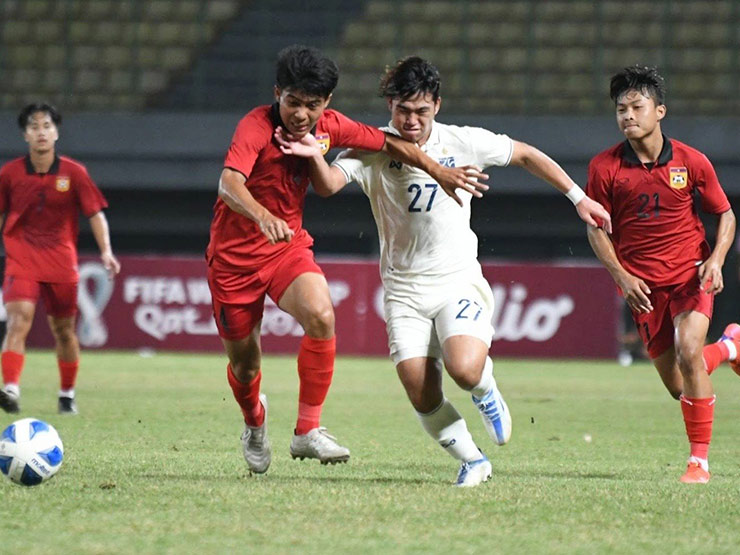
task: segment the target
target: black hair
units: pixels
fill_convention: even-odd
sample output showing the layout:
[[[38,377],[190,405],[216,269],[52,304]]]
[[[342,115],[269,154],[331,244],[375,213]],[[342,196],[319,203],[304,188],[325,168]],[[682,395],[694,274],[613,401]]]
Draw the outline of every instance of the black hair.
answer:
[[[436,102],[440,95],[441,80],[438,69],[431,63],[417,56],[409,56],[398,61],[394,67],[388,67],[380,82],[379,91],[380,96],[388,98],[395,98],[406,100],[420,93],[432,95],[432,99]]]
[[[658,73],[656,67],[634,65],[623,69],[612,77],[610,83],[610,97],[616,103],[623,94],[630,90],[635,90],[653,99],[656,105],[664,105],[666,92],[664,78]]]
[[[278,55],[276,71],[276,84],[281,90],[286,88],[312,95],[328,98],[338,84],[338,68],[334,61],[324,55],[317,49],[302,45],[292,45],[281,50]]]
[[[45,102],[38,102],[26,105],[21,111],[18,116],[18,124],[21,129],[25,131],[27,125],[28,127],[30,116],[38,112],[43,112],[48,114],[52,121],[57,126],[61,125],[62,119],[61,115],[55,107]]]

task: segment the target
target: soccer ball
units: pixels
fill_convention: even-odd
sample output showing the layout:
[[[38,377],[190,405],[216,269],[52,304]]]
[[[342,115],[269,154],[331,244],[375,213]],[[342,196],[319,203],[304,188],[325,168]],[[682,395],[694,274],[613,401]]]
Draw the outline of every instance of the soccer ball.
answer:
[[[55,428],[46,422],[32,418],[26,418],[14,422],[4,430],[0,436],[0,471],[15,483],[26,486],[31,486],[39,484],[55,475],[61,466],[63,459],[63,444]]]

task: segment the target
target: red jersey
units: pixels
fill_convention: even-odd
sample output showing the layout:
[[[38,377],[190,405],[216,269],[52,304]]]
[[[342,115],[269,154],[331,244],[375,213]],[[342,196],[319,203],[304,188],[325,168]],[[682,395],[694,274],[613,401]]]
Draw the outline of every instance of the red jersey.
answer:
[[[589,197],[602,204],[611,214],[613,225],[612,240],[619,260],[626,270],[645,281],[649,286],[665,286],[684,282],[693,275],[697,266],[707,258],[711,251],[706,239],[704,229],[694,205],[694,197],[698,197],[705,213],[720,214],[730,209],[730,204],[720,185],[713,167],[705,155],[683,143],[664,137],[663,147],[657,162],[653,166],[641,163],[629,142],[625,141],[595,156],[589,164],[587,191]]]
[[[264,262],[278,255],[291,244],[302,243],[310,247],[314,240],[302,226],[303,208],[309,182],[309,164],[307,159],[283,154],[272,136],[277,125],[285,126],[280,120],[278,104],[257,107],[242,118],[237,127],[223,165],[246,176],[245,184],[256,201],[277,217],[283,219],[294,233],[290,243],[282,242],[271,245],[260,230],[257,223],[233,211],[219,198],[215,203],[206,258],[213,267],[231,270],[260,267]],[[352,120],[334,110],[325,110],[312,132],[321,145],[325,154],[332,147],[354,148],[371,151],[380,151],[385,144],[385,134],[378,129]]]
[[[88,174],[85,167],[71,158],[56,156],[47,174],[36,173],[28,156],[10,161],[0,168],[0,213],[4,214],[3,240],[6,254],[5,274],[41,282],[66,283],[78,281],[77,257],[77,242],[80,212],[89,218],[108,206],[107,202]]]

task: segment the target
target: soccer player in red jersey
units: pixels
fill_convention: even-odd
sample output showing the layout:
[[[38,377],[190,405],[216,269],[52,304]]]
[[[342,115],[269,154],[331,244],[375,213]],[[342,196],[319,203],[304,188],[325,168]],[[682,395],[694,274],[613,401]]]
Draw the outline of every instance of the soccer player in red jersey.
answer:
[[[721,362],[728,361],[739,375],[740,325],[730,324],[718,342],[705,346],[715,295],[723,290],[722,266],[735,234],[736,219],[710,161],[698,150],[662,134],[661,123],[666,114],[664,81],[654,68],[634,66],[624,69],[612,77],[610,94],[616,105],[616,121],[627,140],[597,155],[589,164],[587,193],[612,213],[613,230],[611,238],[598,227],[588,227],[588,239],[595,253],[611,274],[631,310],[637,328],[662,381],[672,396],[680,401],[690,448],[687,472],[680,479],[686,483],[705,483],[709,480],[708,455],[716,396],[709,376]],[[711,250],[694,204],[695,196],[704,211],[719,216],[716,244]]]
[[[74,326],[77,307],[78,268],[76,247],[80,212],[89,218],[92,231],[100,250],[102,263],[112,276],[120,271],[120,265],[112,252],[107,221],[103,212],[107,202],[88,174],[84,166],[73,159],[56,154],[55,144],[59,136],[60,115],[54,107],[47,104],[29,104],[20,112],[18,123],[29,146],[29,155],[10,161],[0,169],[0,226],[4,220],[3,239],[6,255],[2,292],[7,314],[7,331],[2,346],[1,364],[4,386],[0,393],[0,407],[11,413],[19,413],[20,377],[23,369],[26,338],[31,328],[38,298],[42,298],[48,314],[48,321],[54,338],[61,383],[57,409],[63,414],[77,414],[74,389],[79,366],[80,349]]]
[[[271,461],[271,448],[266,432],[266,397],[260,394],[261,370],[260,326],[266,294],[298,321],[305,331],[298,353],[299,392],[297,421],[290,447],[292,458],[318,458],[323,464],[348,461],[350,453],[320,426],[321,410],[332,380],[335,355],[335,321],[327,282],[311,251],[313,240],[302,226],[303,207],[309,182],[309,160],[283,154],[273,135],[281,128],[299,139],[311,131],[326,152],[333,147],[351,147],[364,150],[389,152],[395,160],[422,168],[436,179],[445,191],[453,197],[458,187],[478,196],[487,188],[475,180],[488,177],[470,167],[445,168],[427,156],[416,145],[350,119],[327,107],[339,77],[335,63],[313,48],[296,45],[285,49],[278,54],[274,104],[254,108],[239,122],[224,162],[206,256],[215,321],[229,360],[226,376],[244,417],[245,430],[241,437],[244,457],[251,472],[266,473]]]

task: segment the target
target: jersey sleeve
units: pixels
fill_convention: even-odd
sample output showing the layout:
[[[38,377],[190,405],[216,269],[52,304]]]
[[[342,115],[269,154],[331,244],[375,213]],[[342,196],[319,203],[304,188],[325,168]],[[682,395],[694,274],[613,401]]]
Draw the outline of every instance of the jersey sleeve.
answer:
[[[75,188],[78,200],[81,210],[85,217],[91,217],[108,206],[107,202],[102,193],[93,181],[84,166],[80,166],[75,175]]]
[[[469,143],[472,147],[475,161],[482,168],[493,166],[507,166],[511,160],[513,152],[513,140],[505,134],[497,134],[482,128],[474,127],[464,127],[469,136]]]
[[[595,158],[590,161],[588,168],[588,172],[586,188],[586,194],[593,200],[601,204],[608,212],[612,213],[611,185],[611,181],[598,159]]]
[[[696,186],[701,198],[702,209],[707,213],[712,214],[720,214],[726,212],[731,207],[726,195],[721,186],[715,171],[711,163],[706,156],[700,154],[696,178]]]
[[[336,111],[331,110],[324,113],[325,120],[324,124],[331,137],[331,147],[351,148],[375,152],[380,151],[383,147],[385,143],[385,134],[379,129],[353,120]]]
[[[224,162],[224,167],[238,171],[248,178],[260,153],[272,140],[272,130],[267,121],[263,121],[251,113],[241,119],[236,128]]]
[[[348,149],[341,152],[332,163],[332,166],[339,168],[344,175],[347,183],[354,181],[359,185],[366,194],[369,194],[369,190],[372,184],[371,175],[371,161],[373,157],[371,154],[353,149]]]

